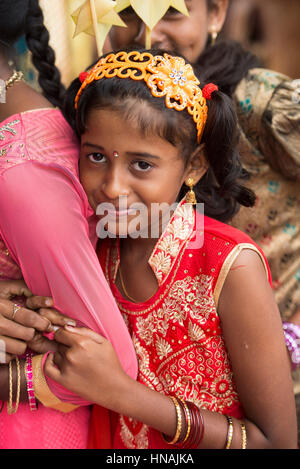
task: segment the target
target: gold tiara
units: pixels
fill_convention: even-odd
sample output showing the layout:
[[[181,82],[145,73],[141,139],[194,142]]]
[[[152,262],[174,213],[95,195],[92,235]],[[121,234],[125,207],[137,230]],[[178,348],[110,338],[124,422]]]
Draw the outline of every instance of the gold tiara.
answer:
[[[166,107],[180,111],[186,109],[193,118],[197,128],[197,137],[198,143],[200,143],[207,118],[207,108],[206,99],[203,95],[199,81],[195,75],[192,66],[186,63],[184,59],[180,57],[172,56],[166,53],[155,56],[148,52],[141,53],[136,51],[129,52],[129,53],[123,51],[116,54],[112,53],[103,58],[101,58],[91,70],[81,75],[82,84],[75,98],[75,109],[77,109],[80,97],[84,89],[93,81],[115,77],[122,78],[128,78],[138,81],[144,81],[150,89],[153,97],[165,97]]]

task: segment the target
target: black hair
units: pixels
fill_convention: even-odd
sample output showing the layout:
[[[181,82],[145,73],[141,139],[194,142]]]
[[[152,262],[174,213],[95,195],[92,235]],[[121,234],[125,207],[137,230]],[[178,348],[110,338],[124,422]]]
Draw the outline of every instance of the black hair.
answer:
[[[65,91],[64,87],[61,82],[60,72],[55,65],[55,54],[49,43],[49,33],[44,24],[43,12],[38,3],[38,0],[1,0],[0,5],[0,43],[1,51],[8,56],[15,42],[24,35],[28,48],[32,54],[32,61],[38,72],[38,80],[44,96],[55,106],[61,106]]]
[[[79,99],[77,112],[74,105],[76,95],[81,85],[79,78],[73,81],[67,91],[64,107],[64,113],[66,118],[79,137],[84,131],[89,112],[93,109],[107,109],[121,111],[124,118],[137,122],[140,130],[146,135],[158,135],[179,148],[186,164],[189,158],[198,146],[196,125],[187,110],[179,112],[165,106],[164,99],[153,97],[148,87],[143,80],[139,81],[115,77],[94,81],[86,86]],[[212,95],[212,99],[207,101],[208,109],[208,116],[201,143],[205,143],[205,153],[209,166],[207,173],[194,188],[198,202],[203,202],[206,215],[225,222],[230,220],[237,211],[240,205],[253,206],[255,202],[255,196],[253,192],[242,185],[241,180],[245,178],[246,174],[241,165],[237,148],[238,142],[238,133],[237,120],[232,101],[227,95],[220,91],[215,91]],[[183,184],[179,196],[179,200],[187,193],[188,187]],[[157,50],[149,50],[154,55],[163,55],[165,51]]]
[[[249,70],[260,66],[260,63],[257,57],[250,52],[245,50],[237,41],[222,40],[221,41],[217,41],[215,45],[208,45],[204,50],[194,65],[196,69],[201,82],[212,82],[218,85],[219,89],[229,96],[233,96],[235,89],[242,79],[247,75]]]

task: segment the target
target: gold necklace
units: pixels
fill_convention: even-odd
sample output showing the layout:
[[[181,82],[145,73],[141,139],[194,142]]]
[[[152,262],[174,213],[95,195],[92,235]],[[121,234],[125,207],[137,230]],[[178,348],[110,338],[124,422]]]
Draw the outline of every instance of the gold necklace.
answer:
[[[18,71],[14,70],[13,74],[5,83],[5,88],[7,89],[12,86],[13,86],[13,84],[22,80],[24,76],[23,72],[22,71]]]

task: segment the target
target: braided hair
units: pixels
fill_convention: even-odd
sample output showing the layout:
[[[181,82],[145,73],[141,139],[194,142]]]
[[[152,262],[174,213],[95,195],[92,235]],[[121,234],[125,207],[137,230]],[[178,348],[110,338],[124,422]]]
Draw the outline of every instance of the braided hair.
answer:
[[[0,47],[8,56],[8,51],[18,39],[25,35],[26,41],[28,48],[32,54],[32,61],[38,72],[38,81],[44,96],[55,106],[61,107],[64,96],[65,89],[61,82],[61,77],[58,69],[55,64],[55,54],[49,43],[49,33],[44,23],[43,13],[38,3],[38,0],[1,0],[0,5]]]

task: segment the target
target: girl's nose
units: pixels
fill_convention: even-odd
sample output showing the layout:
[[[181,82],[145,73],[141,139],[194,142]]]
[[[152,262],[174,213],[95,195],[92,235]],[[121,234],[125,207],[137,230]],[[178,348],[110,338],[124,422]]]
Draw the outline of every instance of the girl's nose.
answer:
[[[126,179],[120,170],[115,168],[107,174],[107,175],[101,186],[101,190],[107,199],[111,201],[118,199],[119,196],[125,196],[129,195],[130,190],[126,183]]]

